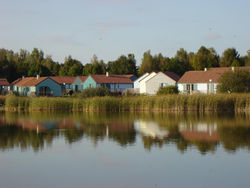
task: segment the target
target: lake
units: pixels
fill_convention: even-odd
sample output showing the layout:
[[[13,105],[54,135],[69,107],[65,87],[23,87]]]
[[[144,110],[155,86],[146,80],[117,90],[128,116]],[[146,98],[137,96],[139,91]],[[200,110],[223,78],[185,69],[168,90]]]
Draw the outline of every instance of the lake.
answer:
[[[164,188],[168,187],[175,188],[194,188],[199,187],[206,188],[241,188],[250,187],[250,115],[242,114],[177,114],[155,113],[82,113],[69,114],[33,113],[15,113],[8,112],[0,114],[0,188],[7,188],[92,188]]]

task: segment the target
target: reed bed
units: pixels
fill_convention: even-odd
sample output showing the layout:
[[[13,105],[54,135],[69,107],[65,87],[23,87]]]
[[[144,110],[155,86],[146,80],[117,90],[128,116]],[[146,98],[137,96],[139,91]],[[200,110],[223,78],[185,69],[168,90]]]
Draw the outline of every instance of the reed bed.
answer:
[[[154,96],[142,96],[120,97],[104,97],[82,98],[75,98],[69,97],[65,98],[39,97],[25,97],[7,96],[5,100],[5,110],[10,111],[60,111],[64,112],[77,111],[88,111],[97,112],[112,111],[116,112],[129,111],[145,111],[149,112],[153,111],[170,112],[183,112],[187,111],[208,112],[250,112],[250,94],[224,94],[204,95],[198,94],[196,95],[176,95]]]

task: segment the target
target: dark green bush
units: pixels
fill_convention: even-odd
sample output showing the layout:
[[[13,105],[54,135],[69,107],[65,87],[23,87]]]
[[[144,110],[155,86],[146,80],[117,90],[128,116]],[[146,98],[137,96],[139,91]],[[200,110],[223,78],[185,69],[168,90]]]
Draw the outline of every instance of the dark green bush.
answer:
[[[244,70],[237,68],[236,67],[234,71],[228,71],[224,73],[223,73],[219,80],[218,91],[223,93],[225,92],[229,93],[233,93],[238,92],[236,93],[245,92],[250,92],[250,73],[248,70]]]
[[[163,87],[158,90],[157,95],[172,94],[176,94],[180,91],[178,91],[178,87],[176,86],[165,86],[167,87]]]
[[[101,96],[99,97],[106,96],[110,96],[110,92],[109,92],[108,88],[104,87],[99,87],[95,88],[89,88],[85,89],[80,93],[76,94],[77,97],[84,98],[92,97]]]

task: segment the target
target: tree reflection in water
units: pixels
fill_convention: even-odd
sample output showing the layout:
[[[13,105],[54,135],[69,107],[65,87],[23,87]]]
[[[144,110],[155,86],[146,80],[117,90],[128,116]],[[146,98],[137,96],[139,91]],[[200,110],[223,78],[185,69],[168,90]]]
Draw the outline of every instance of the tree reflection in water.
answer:
[[[136,143],[136,137],[142,139],[145,149],[150,151],[152,147],[167,147],[168,144],[175,144],[180,152],[184,152],[189,148],[195,148],[199,150],[202,155],[208,152],[215,152],[217,147],[221,145],[227,151],[234,152],[241,148],[250,150],[250,131],[249,116],[244,115],[234,115],[224,116],[211,114],[209,115],[185,114],[143,113],[145,114],[127,113],[116,114],[106,113],[101,113],[97,114],[93,113],[86,113],[66,115],[62,114],[36,113],[24,114],[10,113],[0,114],[0,148],[2,151],[14,148],[19,148],[24,151],[31,148],[36,152],[48,147],[52,147],[54,138],[64,138],[69,145],[84,140],[82,138],[91,139],[95,146],[106,138],[117,143],[122,147],[127,147]]]

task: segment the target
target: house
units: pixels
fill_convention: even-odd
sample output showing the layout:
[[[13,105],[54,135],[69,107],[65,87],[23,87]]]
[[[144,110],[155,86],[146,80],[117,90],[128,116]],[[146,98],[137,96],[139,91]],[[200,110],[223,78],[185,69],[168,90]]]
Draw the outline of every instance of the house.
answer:
[[[87,79],[84,81],[83,85],[83,89],[90,88],[95,88],[101,86],[108,88],[110,92],[117,92],[121,93],[125,91],[125,90],[129,88],[133,88],[133,82],[131,79],[132,77],[128,75],[109,75],[107,72],[106,75],[89,75]]]
[[[219,67],[217,68],[211,68],[207,69],[206,67],[203,71],[189,71],[184,74],[180,79],[178,82],[178,88],[181,93],[186,93],[190,94],[195,93],[205,93],[203,94],[216,93],[217,91],[217,87],[219,79],[224,72],[234,70],[234,67]]]
[[[76,78],[77,77],[65,76],[51,76],[50,78],[56,82],[60,84],[62,92],[62,95],[66,93],[68,93],[72,94],[73,92],[73,84]]]
[[[8,92],[8,88],[10,84],[9,83],[7,79],[5,78],[0,78],[0,94],[6,94]]]
[[[151,78],[157,74],[156,72],[152,72],[150,73],[146,76],[143,77],[145,78],[140,79],[139,84],[139,93],[142,94],[146,94],[146,82]]]
[[[89,76],[77,76],[72,84],[72,88],[74,92],[79,92],[83,91],[83,84],[88,77]]]
[[[140,87],[140,81],[149,75],[148,71],[147,73],[143,74],[141,77],[137,78],[134,82],[134,89],[138,89],[139,91]]]
[[[54,80],[49,77],[42,77],[39,76],[35,77],[31,77],[23,78],[19,81],[14,84],[13,86],[13,90],[23,96],[30,96],[34,95],[39,96],[53,96],[57,97],[58,96],[62,96],[62,90],[61,85]]]
[[[177,85],[177,81],[178,81],[180,77],[176,74],[172,72],[161,72],[155,73],[157,72],[153,72],[151,73],[140,81],[139,80],[140,89],[140,93],[143,94],[155,95],[158,92],[159,88],[168,86],[173,85],[173,86]]]

